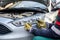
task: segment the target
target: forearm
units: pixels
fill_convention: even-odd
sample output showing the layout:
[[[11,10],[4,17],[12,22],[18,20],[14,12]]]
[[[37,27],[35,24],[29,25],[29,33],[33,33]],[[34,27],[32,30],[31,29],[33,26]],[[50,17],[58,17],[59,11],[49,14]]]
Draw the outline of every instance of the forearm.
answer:
[[[33,34],[36,36],[42,36],[52,38],[59,38],[60,36],[56,35],[51,29],[32,29],[31,32]]]
[[[0,10],[6,9],[4,7],[0,7]]]
[[[7,5],[6,4],[5,8],[9,8],[15,3],[11,3]]]
[[[0,10],[7,9],[5,8],[9,8],[15,3],[10,3],[4,7],[0,7]]]

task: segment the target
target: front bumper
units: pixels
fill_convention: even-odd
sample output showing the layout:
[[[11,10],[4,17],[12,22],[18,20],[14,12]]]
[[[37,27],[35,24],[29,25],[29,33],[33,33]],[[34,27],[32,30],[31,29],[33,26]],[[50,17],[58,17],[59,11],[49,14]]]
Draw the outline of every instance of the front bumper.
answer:
[[[0,35],[0,40],[32,40],[32,39],[34,36],[26,31],[25,31],[23,27],[11,33],[4,35]]]

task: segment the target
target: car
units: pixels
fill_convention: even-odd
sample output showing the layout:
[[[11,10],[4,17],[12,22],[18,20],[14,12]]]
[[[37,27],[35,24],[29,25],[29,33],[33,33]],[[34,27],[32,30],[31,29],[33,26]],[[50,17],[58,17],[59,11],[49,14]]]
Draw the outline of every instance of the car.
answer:
[[[24,24],[28,22],[31,23],[32,23],[33,26],[37,25],[35,24],[36,22],[36,20],[40,19],[44,19],[44,14],[48,12],[47,7],[43,4],[37,2],[29,1],[23,1],[15,3],[12,7],[8,8],[9,9],[0,10],[0,40],[32,40],[34,36],[35,35],[33,35],[25,30],[24,28]]]

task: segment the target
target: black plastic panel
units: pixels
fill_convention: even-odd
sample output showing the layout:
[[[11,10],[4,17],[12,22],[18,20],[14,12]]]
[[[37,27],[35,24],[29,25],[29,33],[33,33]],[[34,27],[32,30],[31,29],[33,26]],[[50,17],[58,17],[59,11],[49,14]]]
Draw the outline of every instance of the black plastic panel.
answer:
[[[6,34],[12,32],[12,31],[8,29],[8,28],[3,25],[0,24],[0,36],[2,34]]]

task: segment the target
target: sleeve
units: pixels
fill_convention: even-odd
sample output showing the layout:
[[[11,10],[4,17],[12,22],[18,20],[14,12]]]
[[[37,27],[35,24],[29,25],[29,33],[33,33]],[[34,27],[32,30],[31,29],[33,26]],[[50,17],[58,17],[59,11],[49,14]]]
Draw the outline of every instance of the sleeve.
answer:
[[[50,29],[33,29],[32,28],[31,33],[36,36],[41,36],[51,38],[60,38],[60,36],[56,34],[55,33],[55,32]]]

